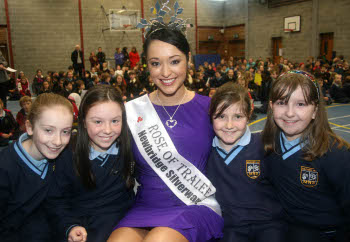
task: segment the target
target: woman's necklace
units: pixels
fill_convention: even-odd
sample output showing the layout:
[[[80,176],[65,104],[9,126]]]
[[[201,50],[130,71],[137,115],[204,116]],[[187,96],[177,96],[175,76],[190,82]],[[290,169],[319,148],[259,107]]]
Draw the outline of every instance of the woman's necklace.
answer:
[[[177,124],[177,120],[173,119],[173,118],[181,104],[185,97],[187,92],[186,93],[186,89],[185,88],[185,93],[180,102],[172,116],[169,114],[161,102],[159,98],[159,90],[157,90],[157,98],[159,102],[169,117],[171,119],[166,120],[166,125],[170,128],[172,128],[176,126]]]

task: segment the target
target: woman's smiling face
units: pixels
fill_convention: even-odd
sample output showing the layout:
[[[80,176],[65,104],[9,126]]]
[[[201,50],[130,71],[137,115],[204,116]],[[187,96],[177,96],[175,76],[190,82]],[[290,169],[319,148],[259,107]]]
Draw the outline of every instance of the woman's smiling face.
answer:
[[[175,46],[162,41],[157,40],[153,40],[150,44],[147,55],[147,60],[148,66],[152,80],[156,84],[160,91],[166,95],[171,95],[175,94],[178,89],[182,86],[186,78],[187,72],[187,61],[185,53],[182,52]]]

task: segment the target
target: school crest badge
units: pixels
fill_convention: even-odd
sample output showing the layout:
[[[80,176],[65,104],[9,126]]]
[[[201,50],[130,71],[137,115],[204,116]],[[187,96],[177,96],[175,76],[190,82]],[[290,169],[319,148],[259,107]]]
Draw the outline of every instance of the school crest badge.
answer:
[[[301,182],[304,186],[309,187],[313,187],[317,185],[318,183],[318,173],[316,169],[308,167],[302,166],[301,165],[300,178]]]
[[[254,179],[258,178],[260,175],[260,160],[246,160],[246,173],[249,178]]]

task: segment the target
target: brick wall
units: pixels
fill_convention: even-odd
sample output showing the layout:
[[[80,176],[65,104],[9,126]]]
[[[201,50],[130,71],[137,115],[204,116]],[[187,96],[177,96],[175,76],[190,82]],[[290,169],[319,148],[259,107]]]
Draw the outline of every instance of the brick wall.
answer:
[[[257,1],[249,0],[248,19],[248,44],[246,56],[254,58],[263,57],[270,57],[272,50],[272,37],[282,37],[283,56],[294,61],[305,61],[308,56],[319,56],[319,34],[322,33],[334,32],[334,49],[338,54],[343,54],[347,60],[350,58],[350,47],[348,43],[350,38],[350,19],[347,14],[350,10],[350,1],[346,0],[336,0],[332,1],[324,0],[316,0],[275,8],[267,8],[267,4],[261,6]],[[283,33],[283,18],[296,15],[301,15],[301,32],[289,34]],[[313,8],[317,2],[318,9]]]
[[[111,67],[114,67],[114,55],[116,47],[128,47],[129,53],[134,45],[141,56],[142,50],[142,35],[140,31],[124,31],[126,32],[109,31],[109,20],[107,14],[109,13],[109,9],[118,9],[124,6],[130,10],[141,10],[141,1],[123,1],[107,0],[103,1],[95,0],[84,0],[82,3],[83,27],[85,54],[85,63],[88,69],[90,67],[90,63],[88,60],[90,54],[93,50],[97,53],[97,47],[102,47],[102,49],[105,53],[107,59],[113,59],[109,61]],[[147,5],[149,5],[151,1],[145,0],[145,10]],[[80,43],[80,35],[77,42]],[[72,51],[75,45],[72,45]],[[147,15],[149,11],[145,11]],[[78,16],[78,12],[76,12],[76,16]],[[79,28],[79,21],[77,25]]]
[[[311,21],[312,3],[311,1],[277,8],[268,8],[267,4],[262,5],[254,1],[249,1],[248,18],[248,23],[249,27],[248,38],[248,48],[247,57],[256,59],[259,57],[267,58],[272,56],[272,37],[282,37],[283,55],[284,56],[294,61],[304,61],[307,57],[311,55]],[[301,16],[301,32],[287,34],[283,32],[284,24],[284,17],[294,16],[299,15]]]
[[[30,1],[9,1],[9,10],[11,24],[12,44],[16,70],[23,70],[31,80],[36,69],[41,68],[45,73],[49,70],[66,70],[70,63],[70,54],[75,44],[79,43],[79,22],[77,12],[78,10],[77,1],[65,0],[56,1],[50,0],[34,0]]]
[[[236,25],[244,24],[245,22],[247,6],[247,1],[242,1],[244,0],[239,1],[235,1],[229,0],[231,1],[224,2],[225,26],[229,26]]]
[[[350,0],[315,0],[277,8],[268,9],[266,4],[262,5],[255,0],[227,0],[226,2],[209,0],[198,0],[198,26],[224,27],[245,24],[246,58],[270,57],[272,50],[272,37],[281,37],[283,45],[283,55],[291,60],[303,61],[313,53],[318,52],[317,47],[310,48],[318,44],[318,33],[334,32],[334,50],[339,54],[343,54],[348,60],[350,56],[350,48],[348,44],[350,37],[350,19],[348,15],[350,4]],[[11,25],[11,29],[15,68],[24,71],[32,80],[35,69],[42,68],[45,74],[48,70],[66,70],[71,63],[70,56],[76,44],[80,44],[80,36],[78,6],[78,1],[66,0],[34,0],[28,1],[12,0],[8,1]],[[107,18],[101,8],[101,3],[107,12],[112,8],[120,8],[124,5],[128,9],[141,9],[141,0],[82,0],[82,9],[86,66],[90,66],[88,61],[89,53],[96,50],[98,46],[102,47],[108,57],[112,57],[116,47],[128,47],[130,52],[131,47],[135,45],[140,54],[142,51],[142,37],[141,32],[119,32],[101,31],[109,26]],[[283,32],[283,17],[301,15],[301,33],[287,34]],[[182,18],[189,18],[189,23],[195,24],[195,0],[179,0],[179,5],[185,9]],[[186,32],[193,54],[195,54],[195,27]],[[144,12],[147,19],[151,18],[150,7],[155,5],[156,0],[144,0]],[[6,24],[4,1],[0,0],[0,24]],[[312,13],[315,1],[318,1],[318,10],[317,21]],[[171,8],[176,0],[170,0]]]
[[[318,29],[319,33],[323,33],[334,32],[334,51],[336,51],[338,55],[343,54],[349,62],[350,56],[350,47],[349,43],[350,37],[350,19],[349,15],[350,9],[350,0],[337,0],[331,1],[323,0],[319,0],[319,24]]]
[[[206,0],[197,0],[198,2],[198,26],[224,26],[224,20],[225,22],[224,15],[225,17],[224,10],[224,2],[220,1]],[[193,0],[187,0],[190,1],[195,1]]]
[[[6,17],[5,10],[4,1],[2,1],[4,0],[0,1],[0,25],[2,25],[6,24]]]

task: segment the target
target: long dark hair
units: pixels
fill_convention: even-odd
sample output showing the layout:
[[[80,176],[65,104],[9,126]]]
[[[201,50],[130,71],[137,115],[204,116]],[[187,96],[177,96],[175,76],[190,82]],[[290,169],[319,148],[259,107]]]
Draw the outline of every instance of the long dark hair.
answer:
[[[143,45],[143,51],[147,57],[147,53],[149,45],[151,44],[152,40],[159,40],[165,42],[174,46],[186,55],[187,62],[189,59],[190,46],[186,38],[183,33],[179,30],[175,29],[172,29],[165,25],[160,24],[158,25],[154,24],[151,28],[147,34],[146,37],[145,41]]]
[[[122,173],[127,185],[129,188],[133,185],[132,178],[132,170],[133,162],[130,137],[126,117],[125,107],[120,93],[114,88],[108,85],[96,85],[88,90],[88,91],[84,96],[80,106],[78,120],[78,134],[75,139],[74,160],[74,167],[78,177],[80,178],[84,186],[89,189],[93,189],[96,188],[96,183],[95,176],[91,169],[91,162],[89,158],[90,148],[90,139],[87,131],[85,127],[85,119],[91,107],[97,104],[110,101],[118,103],[122,111],[122,127],[120,136],[117,139],[117,143],[120,151],[111,171],[112,174],[116,168],[117,162],[123,162],[120,167],[122,167]]]

